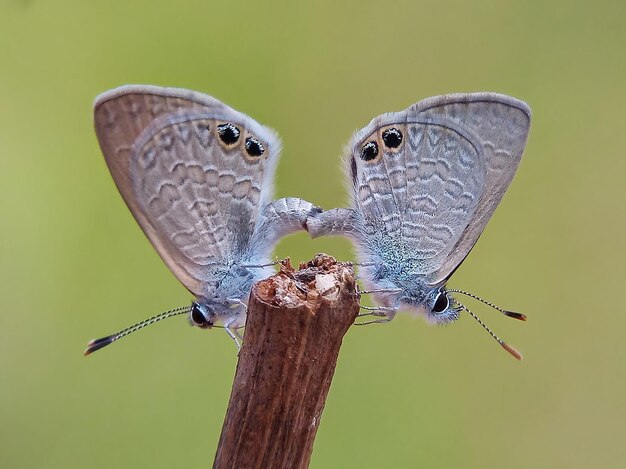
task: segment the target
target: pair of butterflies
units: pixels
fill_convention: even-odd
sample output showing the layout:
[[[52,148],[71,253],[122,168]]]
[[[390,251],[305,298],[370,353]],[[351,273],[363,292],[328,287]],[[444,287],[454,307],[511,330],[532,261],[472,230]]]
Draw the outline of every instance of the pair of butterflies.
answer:
[[[508,96],[492,93],[453,94],[425,99],[403,111],[378,116],[353,136],[344,161],[351,191],[351,207],[325,211],[299,198],[272,199],[272,182],[280,151],[280,140],[274,132],[208,95],[181,89],[129,85],[103,93],[95,101],[95,129],[108,166],[120,192],[133,215],[167,266],[195,298],[191,306],[168,311],[110,336],[90,342],[88,354],[144,326],[175,315],[188,314],[192,324],[208,329],[218,321],[237,342],[237,329],[244,325],[249,294],[254,282],[271,274],[271,252],[280,237],[299,230],[307,230],[311,236],[346,235],[355,243],[362,279],[379,304],[368,313],[389,321],[399,309],[420,313],[431,323],[446,323],[456,320],[462,310],[471,311],[450,296],[452,292],[469,293],[445,288],[446,282],[472,249],[511,181],[522,156],[530,126],[530,110],[526,104]],[[481,323],[502,346],[519,358],[519,354],[497,337]],[[507,311],[485,302],[508,315],[523,320],[524,315]]]

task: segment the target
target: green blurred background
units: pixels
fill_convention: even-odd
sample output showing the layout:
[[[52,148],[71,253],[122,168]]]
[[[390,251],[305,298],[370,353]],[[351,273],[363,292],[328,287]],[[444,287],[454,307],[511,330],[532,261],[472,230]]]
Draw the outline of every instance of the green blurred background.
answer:
[[[530,103],[534,121],[526,153],[514,182],[475,249],[450,283],[529,315],[527,324],[506,319],[491,310],[468,302],[497,333],[524,352],[525,360],[518,364],[467,316],[448,328],[429,327],[419,319],[400,314],[392,324],[351,330],[346,338],[315,446],[311,467],[615,468],[626,466],[626,389],[624,332],[626,321],[619,294],[625,280],[624,249],[626,62],[626,5],[622,2],[435,2],[154,1],[4,0],[0,7],[0,299],[0,466],[4,468],[207,467],[213,459],[236,365],[235,347],[223,332],[191,329],[184,319],[166,321],[85,359],[81,353],[88,339],[107,334],[168,308],[187,304],[191,298],[159,259],[127,210],[110,177],[93,133],[91,104],[97,93],[130,82],[191,88],[212,95],[280,132],[285,145],[277,176],[277,196],[300,196],[328,208],[346,202],[339,156],[352,132],[380,113],[399,110],[426,96],[451,92],[487,90],[510,94]],[[312,240],[297,234],[278,245],[277,254],[303,262],[320,250],[352,260],[350,244],[342,239]]]

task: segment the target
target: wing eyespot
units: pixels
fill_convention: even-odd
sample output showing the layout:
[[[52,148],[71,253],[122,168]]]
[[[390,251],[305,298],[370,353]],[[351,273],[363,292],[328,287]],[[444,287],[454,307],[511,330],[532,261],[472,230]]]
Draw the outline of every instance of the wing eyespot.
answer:
[[[245,150],[248,155],[253,158],[257,158],[262,156],[265,152],[265,148],[263,144],[259,140],[254,137],[247,137],[245,140]]]
[[[370,140],[363,145],[360,156],[363,161],[370,162],[374,160],[378,157],[379,152],[378,143],[374,140]]]
[[[221,142],[228,147],[234,146],[239,140],[241,134],[241,130],[233,124],[227,122],[217,126],[217,130],[218,136]]]
[[[387,129],[382,132],[382,140],[386,148],[391,149],[398,149],[401,145],[403,141],[403,136],[402,131],[395,127],[392,127]]]

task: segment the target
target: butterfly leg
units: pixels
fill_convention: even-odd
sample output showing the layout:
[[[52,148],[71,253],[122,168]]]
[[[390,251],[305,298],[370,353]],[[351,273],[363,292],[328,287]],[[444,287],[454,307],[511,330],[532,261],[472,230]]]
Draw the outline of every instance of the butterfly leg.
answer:
[[[403,291],[402,289],[373,289],[371,290],[359,290],[358,293],[362,295],[365,294],[386,293],[399,293]]]
[[[357,323],[356,321],[353,325],[357,326],[361,326],[365,325],[374,324],[386,323],[391,321],[391,318],[386,317],[379,319],[373,320]]]
[[[233,333],[242,344],[244,339],[243,337],[239,331],[243,326],[238,328],[232,329]]]
[[[381,317],[388,316],[388,313],[395,313],[396,310],[392,308],[376,307],[360,306],[360,309],[368,311],[367,313],[361,313],[356,317],[373,316],[379,316]]]
[[[227,302],[232,304],[233,306],[231,307],[238,306],[242,306],[247,312],[247,304],[241,300],[240,299],[232,298],[227,298],[226,301]]]
[[[238,352],[240,352],[241,348],[241,344],[240,340],[242,340],[241,335],[235,330],[231,329],[231,324],[233,323],[234,319],[229,321],[224,324],[224,329],[226,332],[236,344]]]
[[[274,266],[280,264],[281,260],[276,260],[271,262],[262,264],[246,264],[240,266],[248,269],[255,268],[262,268]]]

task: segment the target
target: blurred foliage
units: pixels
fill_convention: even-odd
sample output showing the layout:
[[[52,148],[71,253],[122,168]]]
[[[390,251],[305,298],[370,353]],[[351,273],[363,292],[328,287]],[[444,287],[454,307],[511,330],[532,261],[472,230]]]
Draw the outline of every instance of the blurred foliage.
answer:
[[[346,203],[339,155],[352,132],[380,113],[401,109],[424,97],[448,92],[487,90],[507,93],[529,102],[534,114],[529,145],[515,180],[474,251],[450,282],[530,316],[524,325],[474,305],[487,323],[526,354],[520,364],[505,353],[469,317],[443,329],[403,314],[387,326],[353,329],[346,338],[315,447],[312,467],[464,467],[554,468],[623,467],[626,463],[625,431],[626,350],[622,336],[626,321],[617,297],[625,277],[624,146],[626,59],[626,8],[624,2],[515,1],[289,2],[7,0],[0,5],[0,198],[1,221],[0,466],[10,468],[50,467],[206,467],[213,458],[236,364],[235,348],[223,332],[190,329],[183,319],[164,322],[85,359],[80,354],[86,342],[173,306],[185,305],[190,298],[153,251],[118,195],[102,158],[92,128],[91,102],[99,92],[126,83],[147,83],[190,88],[210,94],[280,131],[285,146],[277,177],[277,195],[298,195],[328,208]],[[351,260],[351,246],[343,239],[309,240],[303,233],[282,241],[276,253],[302,262],[320,250]]]

